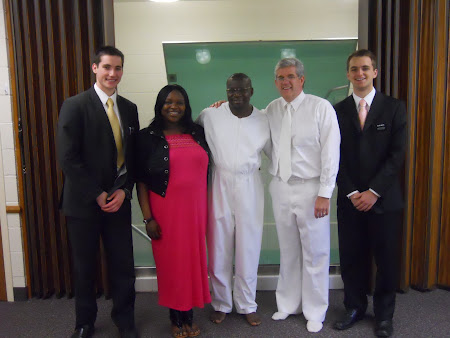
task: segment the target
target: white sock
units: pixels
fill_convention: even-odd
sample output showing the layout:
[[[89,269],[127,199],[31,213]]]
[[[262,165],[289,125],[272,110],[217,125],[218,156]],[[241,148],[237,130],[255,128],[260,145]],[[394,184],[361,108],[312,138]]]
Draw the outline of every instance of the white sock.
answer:
[[[280,312],[275,312],[272,317],[273,320],[285,320],[289,315],[288,313]]]
[[[318,332],[323,328],[323,324],[321,322],[313,321],[308,321],[307,324],[307,330],[310,332]]]

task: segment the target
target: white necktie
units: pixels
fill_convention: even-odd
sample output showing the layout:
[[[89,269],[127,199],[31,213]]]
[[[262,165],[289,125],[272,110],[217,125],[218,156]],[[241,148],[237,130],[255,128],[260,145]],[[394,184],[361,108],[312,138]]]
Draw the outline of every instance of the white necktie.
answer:
[[[116,145],[117,151],[117,167],[120,168],[124,162],[124,155],[122,143],[122,138],[119,121],[113,109],[114,101],[110,98],[108,98],[107,103],[108,108],[107,111],[107,115],[109,119],[113,133]]]
[[[286,183],[288,181],[291,175],[291,105],[289,102],[286,106],[286,111],[282,120],[281,130],[279,144],[279,171],[281,179]]]

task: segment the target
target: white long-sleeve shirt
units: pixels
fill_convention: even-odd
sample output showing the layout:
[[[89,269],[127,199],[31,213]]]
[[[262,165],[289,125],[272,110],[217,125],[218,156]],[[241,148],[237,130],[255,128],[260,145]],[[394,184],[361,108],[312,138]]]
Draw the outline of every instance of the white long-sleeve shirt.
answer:
[[[318,196],[330,198],[333,191],[339,166],[340,150],[340,132],[335,111],[329,101],[313,95],[302,93],[291,102],[292,108],[291,130],[292,140],[291,154],[292,170],[292,176],[304,179],[320,178],[320,187]],[[269,120],[272,140],[272,163],[269,172],[275,176],[279,175],[278,165],[279,161],[279,143],[282,120],[287,108],[287,101],[280,97],[269,104],[265,110]]]
[[[249,174],[253,173],[259,169],[261,164],[261,151],[264,150],[269,157],[270,153],[270,131],[267,116],[254,107],[251,115],[247,117],[241,118],[236,117],[231,111],[228,102],[223,104],[218,108],[208,108],[202,111],[196,122],[203,126],[205,130],[206,140],[211,151],[215,167],[236,174]]]

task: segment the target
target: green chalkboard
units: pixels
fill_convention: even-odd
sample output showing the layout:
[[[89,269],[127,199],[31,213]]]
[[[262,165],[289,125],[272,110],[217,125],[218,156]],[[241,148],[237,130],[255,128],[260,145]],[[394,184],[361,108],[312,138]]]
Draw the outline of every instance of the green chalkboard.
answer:
[[[283,55],[294,55],[304,63],[306,80],[304,92],[329,99],[334,104],[348,95],[348,81],[346,77],[346,59],[356,48],[357,40],[349,40],[293,41],[277,42],[241,42],[219,43],[164,43],[163,47],[169,83],[177,83],[187,90],[195,118],[201,110],[218,100],[226,98],[226,80],[233,73],[242,72],[251,77],[255,92],[252,101],[253,105],[261,109],[266,107],[268,103],[279,96],[274,83],[274,66]]]
[[[252,99],[252,104],[261,109],[266,107],[268,103],[279,96],[274,83],[274,68],[279,59],[293,54],[305,64],[305,92],[326,98],[333,104],[345,98],[348,93],[348,81],[346,77],[346,59],[356,48],[357,40],[345,40],[297,41],[275,42],[195,43],[167,43],[163,44],[168,79],[168,83],[178,83],[187,90],[195,119],[201,110],[220,99],[226,99],[226,80],[233,73],[242,72],[250,76],[255,90]],[[279,264],[279,250],[270,196],[267,188],[271,175],[267,172],[268,160],[264,156],[261,171],[265,186],[265,204],[264,227],[260,264]],[[149,243],[135,231],[134,236],[135,261],[137,266],[154,266]],[[339,264],[336,210],[336,189],[331,201],[331,212],[330,216],[331,232],[330,265]],[[143,230],[142,217],[137,202],[133,202],[133,223]]]

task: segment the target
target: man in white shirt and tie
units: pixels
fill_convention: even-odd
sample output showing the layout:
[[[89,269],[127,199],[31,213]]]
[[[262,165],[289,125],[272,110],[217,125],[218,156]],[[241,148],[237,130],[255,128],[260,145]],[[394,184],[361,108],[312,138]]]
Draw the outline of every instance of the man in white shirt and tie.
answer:
[[[322,328],[328,306],[330,235],[330,200],[334,187],[339,164],[340,133],[335,111],[330,103],[324,99],[303,92],[305,80],[304,67],[301,61],[295,58],[286,58],[279,61],[275,68],[275,84],[282,97],[271,102],[266,109],[271,132],[272,144],[272,164],[269,171],[274,176],[269,187],[272,198],[273,207],[280,247],[280,273],[276,293],[278,311],[272,316],[273,320],[285,320],[289,315],[302,313],[307,321],[308,332],[319,332]]]

